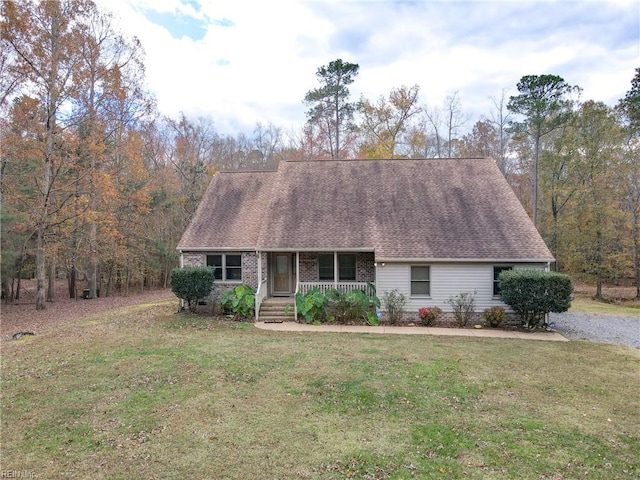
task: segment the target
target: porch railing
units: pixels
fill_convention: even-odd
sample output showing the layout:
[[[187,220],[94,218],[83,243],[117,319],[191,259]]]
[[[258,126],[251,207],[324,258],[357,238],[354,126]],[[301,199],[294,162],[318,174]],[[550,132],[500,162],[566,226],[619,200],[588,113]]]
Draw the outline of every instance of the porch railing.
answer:
[[[298,290],[300,293],[305,294],[310,290],[317,287],[323,294],[332,289],[338,289],[346,292],[354,290],[363,290],[367,295],[372,296],[376,293],[374,291],[367,282],[334,282],[328,281],[326,282],[300,282]]]
[[[255,317],[256,321],[259,321],[259,315],[260,307],[262,302],[267,296],[267,279],[261,281],[256,292],[255,297]]]

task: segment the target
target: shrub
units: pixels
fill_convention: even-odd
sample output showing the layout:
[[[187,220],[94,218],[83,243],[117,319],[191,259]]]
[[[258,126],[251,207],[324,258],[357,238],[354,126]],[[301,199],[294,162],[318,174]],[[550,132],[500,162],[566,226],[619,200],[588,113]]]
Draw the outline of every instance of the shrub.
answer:
[[[419,316],[423,325],[428,326],[433,326],[443,312],[439,307],[435,306],[436,307],[424,307],[419,309]]]
[[[306,295],[296,294],[296,304],[300,315],[309,323],[328,321],[342,323],[358,320],[364,320],[370,325],[377,324],[378,320],[376,313],[372,308],[380,306],[380,301],[375,295],[370,297],[362,290],[345,291],[338,289],[330,289],[323,295],[318,288],[310,290]]]
[[[396,289],[389,292],[388,291],[384,293],[383,299],[389,322],[393,324],[397,323],[403,319],[405,308],[407,301],[406,296]]]
[[[449,298],[447,301],[452,307],[457,326],[463,328],[467,325],[474,311],[475,305],[475,291],[473,294],[468,292],[461,292],[460,294]]]
[[[483,317],[487,326],[494,327],[499,327],[504,321],[506,316],[505,309],[499,306],[496,306],[485,309],[483,312]]]
[[[349,320],[364,319],[369,325],[374,325],[378,323],[378,318],[374,308],[381,306],[380,301],[376,296],[370,297],[362,290],[351,290],[345,294],[345,298],[349,307],[347,319]]]
[[[213,288],[214,280],[214,268],[210,267],[185,267],[183,268],[174,268],[171,272],[170,277],[170,281],[172,292],[179,298],[187,302],[188,307],[190,311],[194,312],[198,301],[208,296]]]
[[[514,311],[520,315],[523,326],[530,329],[534,329],[544,324],[546,316],[549,312],[559,313],[567,311],[571,304],[571,297],[573,290],[573,284],[571,278],[567,275],[554,272],[548,272],[538,269],[518,269],[501,272],[499,278],[502,300],[512,307]]]
[[[225,292],[222,298],[221,305],[223,309],[226,313],[233,314],[235,319],[250,319],[254,317],[255,313],[255,289],[247,285],[239,285]]]
[[[326,318],[325,308],[328,302],[328,298],[317,288],[311,288],[305,295],[299,292],[295,294],[295,301],[298,315],[304,318],[307,323],[316,323],[320,322]]]

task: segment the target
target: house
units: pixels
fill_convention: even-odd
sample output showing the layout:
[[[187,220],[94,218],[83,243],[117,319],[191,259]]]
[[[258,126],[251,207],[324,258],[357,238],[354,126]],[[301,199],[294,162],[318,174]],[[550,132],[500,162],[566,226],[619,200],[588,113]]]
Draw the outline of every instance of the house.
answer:
[[[407,310],[414,312],[424,306],[438,306],[446,312],[452,310],[446,300],[463,292],[475,292],[476,312],[497,305],[506,307],[500,299],[497,276],[502,269],[529,267],[548,269],[554,258],[493,160],[486,158],[464,159],[416,159],[315,161],[282,161],[275,172],[220,172],[215,175],[178,246],[182,266],[211,265],[216,267],[216,285],[228,286],[244,283],[256,287],[256,312],[266,299],[278,297],[291,298],[297,292],[305,292],[312,288],[366,289],[369,282],[375,285],[379,298],[387,291],[397,290],[407,296]]]

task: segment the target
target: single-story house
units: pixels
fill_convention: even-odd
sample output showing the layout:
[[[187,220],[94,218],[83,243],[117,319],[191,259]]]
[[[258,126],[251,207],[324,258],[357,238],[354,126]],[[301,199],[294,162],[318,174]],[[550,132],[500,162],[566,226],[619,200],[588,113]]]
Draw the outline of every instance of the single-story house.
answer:
[[[256,287],[256,313],[266,299],[274,297],[293,297],[296,292],[305,292],[314,287],[367,290],[369,282],[374,284],[380,299],[386,291],[398,290],[407,297],[407,311],[417,312],[420,307],[439,306],[444,312],[451,311],[448,299],[463,292],[475,292],[475,311],[498,305],[506,308],[499,296],[498,275],[503,269],[529,267],[548,269],[554,258],[492,158],[417,159],[312,161],[281,161],[276,171],[218,172],[213,178],[193,218],[178,245],[182,266],[212,265],[216,267],[216,284],[227,287],[243,283]]]

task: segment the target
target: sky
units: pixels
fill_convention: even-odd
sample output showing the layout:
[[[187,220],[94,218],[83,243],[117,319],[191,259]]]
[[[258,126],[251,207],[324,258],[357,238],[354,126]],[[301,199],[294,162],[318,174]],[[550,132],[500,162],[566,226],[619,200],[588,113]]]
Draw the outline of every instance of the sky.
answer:
[[[582,86],[582,100],[597,100],[612,106],[629,90],[636,68],[640,67],[640,0],[581,1],[549,0],[444,1],[331,0],[95,0],[101,10],[113,12],[116,27],[127,37],[137,36],[145,51],[147,89],[155,96],[160,113],[176,119],[181,112],[190,117],[210,117],[219,133],[231,135],[242,133],[250,135],[256,123],[273,124],[287,131],[298,131],[306,120],[303,98],[308,91],[321,86],[315,74],[318,68],[338,58],[359,65],[359,73],[349,88],[354,102],[363,97],[373,101],[402,86],[419,85],[421,103],[442,109],[447,96],[457,93],[470,130],[479,119],[492,116],[493,99],[517,94],[516,85],[523,75],[559,74],[568,84]]]

